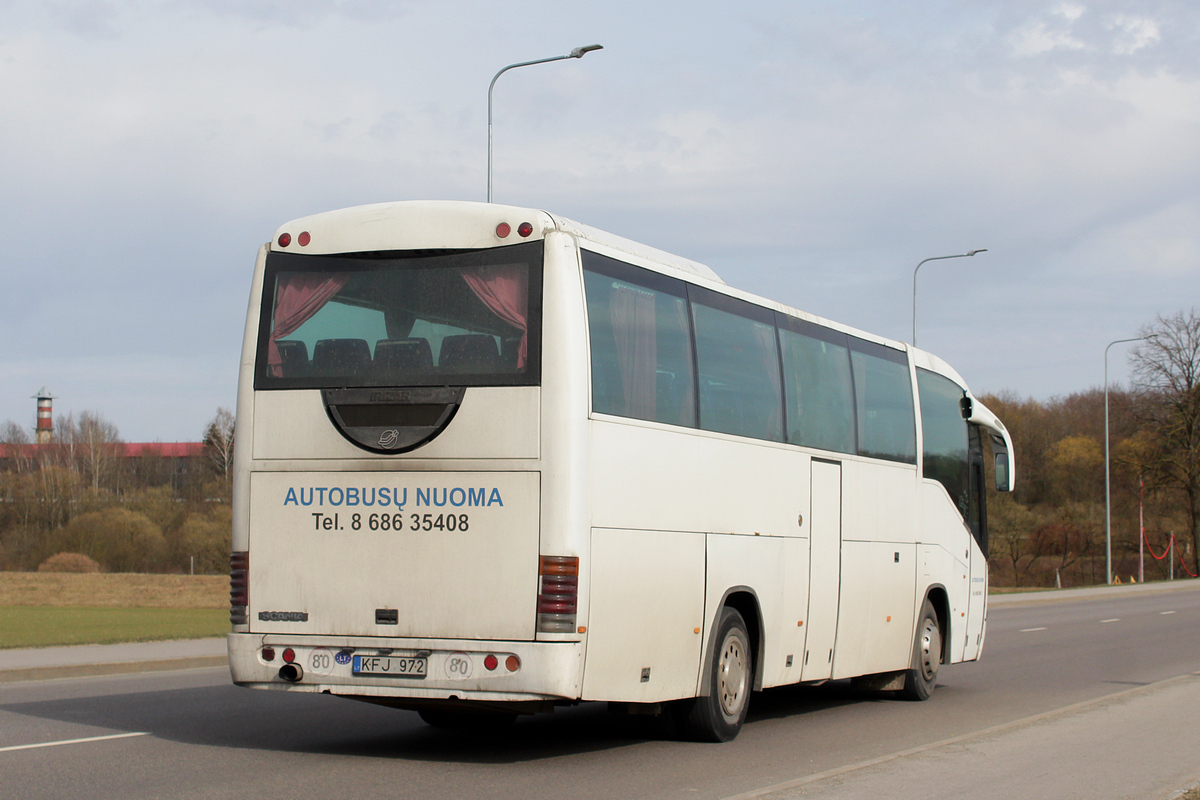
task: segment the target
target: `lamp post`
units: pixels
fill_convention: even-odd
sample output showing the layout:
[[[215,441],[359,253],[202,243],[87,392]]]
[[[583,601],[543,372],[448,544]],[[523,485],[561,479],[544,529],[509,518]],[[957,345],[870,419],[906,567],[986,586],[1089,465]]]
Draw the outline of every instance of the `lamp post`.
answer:
[[[912,343],[915,348],[916,345],[916,289],[917,273],[922,265],[929,261],[949,259],[964,257],[971,257],[979,253],[988,251],[985,247],[984,249],[979,249],[971,250],[966,253],[936,257],[927,258],[918,263],[913,273],[913,302],[912,325]]]
[[[488,88],[488,153],[487,176],[487,202],[492,203],[492,101],[493,89],[499,77],[507,71],[515,68],[545,63],[572,58],[582,58],[587,52],[604,49],[599,43],[575,48],[568,54],[530,61],[511,64],[498,71],[493,78]]]
[[[1114,340],[1107,345],[1104,352],[1104,453],[1105,475],[1106,543],[1106,583],[1112,585],[1111,525],[1110,472],[1109,419],[1109,388],[1107,360],[1109,349],[1116,344],[1149,340],[1157,337],[1152,336],[1136,337]]]

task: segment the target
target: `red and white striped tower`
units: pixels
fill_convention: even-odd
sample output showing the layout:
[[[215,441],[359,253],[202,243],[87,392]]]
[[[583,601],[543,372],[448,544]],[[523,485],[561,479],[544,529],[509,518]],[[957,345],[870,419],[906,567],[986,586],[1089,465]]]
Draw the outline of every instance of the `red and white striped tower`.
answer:
[[[35,430],[35,443],[40,444],[50,443],[53,439],[53,422],[52,401],[54,397],[46,387],[42,387],[35,396],[37,403],[37,422]]]

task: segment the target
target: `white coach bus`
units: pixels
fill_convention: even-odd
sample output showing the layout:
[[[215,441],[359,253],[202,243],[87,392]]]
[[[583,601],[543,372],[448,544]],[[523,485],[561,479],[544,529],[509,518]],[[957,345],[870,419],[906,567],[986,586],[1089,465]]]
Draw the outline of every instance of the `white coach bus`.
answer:
[[[1013,482],[1010,435],[947,364],[927,353],[735,290],[703,266],[534,209],[468,202],[398,202],[333,211],[286,223],[258,255],[242,354],[237,415],[229,661],[234,682],[252,688],[324,693],[416,710],[431,724],[474,724],[591,700],[636,713],[672,712],[690,737],[719,741],[738,735],[752,690],[846,678],[922,700],[933,690],[940,664],[978,659],[984,639],[987,587],[984,453],[994,456],[997,489],[1008,490]]]

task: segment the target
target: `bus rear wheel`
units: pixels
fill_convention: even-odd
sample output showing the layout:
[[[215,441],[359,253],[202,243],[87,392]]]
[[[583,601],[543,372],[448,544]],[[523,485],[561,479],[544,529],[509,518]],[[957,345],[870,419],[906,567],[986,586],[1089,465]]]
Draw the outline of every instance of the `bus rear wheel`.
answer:
[[[753,653],[746,624],[740,613],[734,609],[726,607],[722,610],[710,660],[709,691],[707,695],[678,702],[675,710],[678,722],[685,736],[696,741],[722,742],[731,740],[738,735],[747,715],[753,679]]]
[[[942,636],[937,614],[931,601],[927,598],[923,605],[913,648],[912,665],[905,673],[905,682],[900,694],[905,699],[917,701],[927,700],[933,692],[941,662]]]

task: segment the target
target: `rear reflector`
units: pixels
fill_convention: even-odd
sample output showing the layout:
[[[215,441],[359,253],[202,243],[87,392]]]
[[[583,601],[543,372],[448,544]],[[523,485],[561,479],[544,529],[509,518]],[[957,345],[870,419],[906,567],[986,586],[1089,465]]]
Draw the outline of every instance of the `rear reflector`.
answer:
[[[541,556],[539,568],[540,586],[537,610],[537,631],[545,633],[574,633],[576,629],[579,559],[575,556]]]
[[[236,551],[231,553],[230,560],[230,622],[234,625],[248,625],[248,561],[249,555],[247,551]]]

